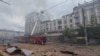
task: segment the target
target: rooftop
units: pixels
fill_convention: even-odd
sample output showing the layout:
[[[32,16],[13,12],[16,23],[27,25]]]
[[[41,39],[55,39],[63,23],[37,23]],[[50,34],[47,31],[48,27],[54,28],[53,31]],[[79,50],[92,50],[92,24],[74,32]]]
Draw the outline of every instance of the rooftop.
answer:
[[[79,3],[77,7],[76,5],[74,8],[74,10],[85,7],[90,6],[96,4],[100,4],[100,0],[93,0],[95,1],[85,2],[82,4]]]
[[[13,32],[17,32],[20,33],[18,32],[23,33],[25,32],[18,31],[8,30],[4,29],[0,29],[0,31],[4,31]]]
[[[42,21],[41,23],[51,22],[51,20],[45,20],[47,21]]]

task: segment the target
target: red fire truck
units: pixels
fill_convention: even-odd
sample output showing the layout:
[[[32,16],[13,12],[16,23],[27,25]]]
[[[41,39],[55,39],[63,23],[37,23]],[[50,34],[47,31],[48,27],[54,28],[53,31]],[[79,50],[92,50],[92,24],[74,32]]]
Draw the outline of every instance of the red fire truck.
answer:
[[[28,37],[21,37],[19,38],[19,42],[23,43],[27,43],[38,44],[43,44],[43,41],[42,36],[32,36]]]
[[[38,35],[34,36],[35,34],[34,35],[36,27],[36,26],[38,22],[39,19],[37,15],[36,17],[37,17],[36,21],[33,22],[35,22],[32,30],[31,35],[30,33],[28,37],[24,37],[24,36],[19,38],[20,40],[20,42],[31,43],[42,44],[44,42],[46,42],[46,40],[44,41],[42,40],[46,38],[42,38],[42,36]]]

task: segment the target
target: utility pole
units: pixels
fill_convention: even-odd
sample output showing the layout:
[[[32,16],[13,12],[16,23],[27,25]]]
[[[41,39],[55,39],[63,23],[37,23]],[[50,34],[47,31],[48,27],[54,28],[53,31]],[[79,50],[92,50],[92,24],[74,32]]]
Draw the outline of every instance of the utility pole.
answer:
[[[97,26],[97,20],[95,8],[95,0],[93,0],[93,4],[94,14],[95,26]]]
[[[84,26],[84,31],[85,41],[86,47],[88,45],[88,41],[87,34],[86,23],[86,19],[85,15],[84,11],[85,13],[84,8],[82,8],[82,13],[83,19],[82,17]]]

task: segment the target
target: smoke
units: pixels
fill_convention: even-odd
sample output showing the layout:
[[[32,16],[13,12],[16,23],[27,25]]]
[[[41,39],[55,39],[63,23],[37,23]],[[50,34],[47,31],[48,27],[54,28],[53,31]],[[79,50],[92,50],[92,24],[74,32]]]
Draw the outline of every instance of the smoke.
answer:
[[[41,11],[45,12],[41,14],[47,18],[42,20],[46,20],[51,19],[51,16],[49,12],[48,11],[47,9],[46,11],[47,7],[46,4],[47,6],[46,2],[47,4],[47,0],[34,0],[35,10],[37,12],[41,13]]]
[[[37,12],[41,12],[39,11],[46,9],[46,0],[34,0],[34,5],[36,6],[35,9]]]

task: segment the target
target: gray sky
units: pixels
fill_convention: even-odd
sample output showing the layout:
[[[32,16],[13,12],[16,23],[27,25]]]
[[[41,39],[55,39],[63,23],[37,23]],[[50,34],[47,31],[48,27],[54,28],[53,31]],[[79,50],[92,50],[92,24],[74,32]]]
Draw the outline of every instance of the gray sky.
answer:
[[[39,11],[47,9],[64,1],[66,1],[64,0],[3,0],[5,1],[11,4],[12,5],[8,5],[4,3],[0,2],[0,29],[17,30],[15,31],[24,31],[25,17],[25,16],[31,12],[35,11]],[[72,0],[66,0],[67,1],[62,4],[46,11],[46,13],[52,17],[51,19],[55,19],[59,18],[64,15],[71,13],[73,9],[73,7],[77,5],[77,3],[83,3],[85,0],[77,0],[73,0],[73,3]],[[92,1],[90,0],[86,0],[87,1]]]

